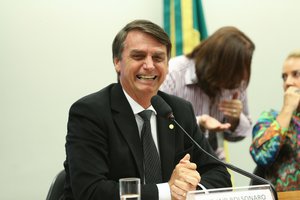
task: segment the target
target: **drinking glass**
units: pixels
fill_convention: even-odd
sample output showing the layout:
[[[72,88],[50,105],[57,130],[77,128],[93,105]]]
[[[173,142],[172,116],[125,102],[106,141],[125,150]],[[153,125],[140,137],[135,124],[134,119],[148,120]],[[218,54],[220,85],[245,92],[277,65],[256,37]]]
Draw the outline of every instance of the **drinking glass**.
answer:
[[[135,177],[131,178],[125,178],[119,179],[119,186],[120,196],[120,200],[140,200],[140,179],[138,178],[134,178]]]

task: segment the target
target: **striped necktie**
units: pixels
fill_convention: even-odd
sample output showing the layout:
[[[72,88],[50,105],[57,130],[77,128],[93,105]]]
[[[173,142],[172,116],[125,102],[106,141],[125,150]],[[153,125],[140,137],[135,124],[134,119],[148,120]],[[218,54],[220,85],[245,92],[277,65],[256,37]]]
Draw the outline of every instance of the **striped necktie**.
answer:
[[[151,129],[150,119],[152,114],[152,110],[145,110],[139,113],[139,115],[143,118],[144,122],[141,133],[141,137],[143,149],[144,159],[144,167],[145,179],[145,183],[149,184],[150,183],[161,183],[162,181],[161,168],[161,164],[158,152],[152,136]]]

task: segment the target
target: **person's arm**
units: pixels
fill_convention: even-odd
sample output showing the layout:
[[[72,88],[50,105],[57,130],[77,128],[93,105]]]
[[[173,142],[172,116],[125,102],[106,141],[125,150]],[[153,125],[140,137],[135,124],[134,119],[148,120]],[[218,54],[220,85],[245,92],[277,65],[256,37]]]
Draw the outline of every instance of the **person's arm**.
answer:
[[[238,125],[232,130],[224,131],[224,139],[230,141],[230,142],[234,142],[239,141],[245,138],[246,137],[251,135],[252,126],[252,122],[249,116],[247,116],[243,113],[241,113],[238,121]]]
[[[212,158],[204,153],[195,146],[194,149],[194,153],[192,156],[191,162],[193,162],[197,164],[197,170],[201,176],[201,179],[200,184],[204,186],[206,189],[221,188],[228,187],[232,187],[232,184],[230,179],[230,175],[225,167],[218,162],[216,161]],[[197,131],[194,135],[194,138],[197,143],[207,152],[215,157],[217,157],[211,147],[208,141],[205,137],[204,135]],[[199,126],[197,126],[197,129],[199,129]]]
[[[204,153],[197,147],[193,144],[193,152],[191,155],[191,161],[197,165],[197,170],[200,174],[201,178],[200,184],[204,186],[204,187],[208,189],[217,188],[230,187],[232,186],[230,178],[230,175],[225,167],[211,157]],[[195,119],[193,123],[188,125],[191,129],[187,132],[192,134],[192,136],[197,143],[207,152],[212,155],[216,156],[207,139],[201,131]],[[194,114],[191,104],[189,109],[191,109],[190,113]],[[185,128],[187,129],[187,125]]]
[[[67,160],[70,178],[70,182],[74,199],[86,200],[99,199],[103,198],[106,199],[118,199],[118,182],[108,179],[107,175],[109,172],[108,142],[106,132],[96,121],[98,120],[95,112],[91,106],[81,101],[74,103],[70,110],[68,124],[68,133],[66,139],[66,148]]]
[[[221,102],[220,101],[219,107],[220,111],[224,112],[226,122],[231,124],[230,130],[224,132],[224,138],[229,141],[238,141],[242,139],[247,136],[250,136],[251,134],[252,127],[252,123],[251,119],[249,115],[248,106],[247,95],[246,91],[242,91],[239,95],[239,93],[235,93],[232,98],[231,100],[225,100]]]
[[[206,154],[201,150],[179,129],[177,135],[180,139],[182,148],[183,148],[184,154],[181,154],[181,158],[188,153],[192,158],[183,160],[190,160],[188,161],[178,161],[179,164],[175,167],[175,169],[178,167],[185,167],[184,163],[192,164],[192,166],[196,166],[195,172],[193,168],[188,168],[194,173],[199,174],[200,178],[200,183],[203,187],[208,189],[217,188],[230,187],[232,186],[230,178],[230,175],[225,167],[214,159]],[[189,135],[207,152],[211,154],[216,157],[216,156],[208,141],[200,130],[196,120],[192,105],[190,102],[180,100],[177,104],[170,104],[173,110],[174,115],[176,120]],[[184,180],[186,182],[187,180],[177,177],[179,180],[179,182],[174,189],[171,183],[171,191],[177,194],[184,194],[181,192],[186,190],[180,181]],[[198,185],[195,181],[190,189],[195,190]]]
[[[285,91],[284,96],[284,102],[281,110],[277,117],[277,120],[280,125],[284,128],[288,128],[294,111],[298,108],[299,104],[300,96],[299,92],[299,88],[292,86],[291,86]]]
[[[287,130],[286,128],[282,128],[276,119],[277,112],[273,110],[269,112],[263,112],[260,116],[258,120],[253,129],[253,139],[252,143],[250,147],[250,153],[254,160],[258,165],[265,166],[272,164],[276,159],[277,156],[280,149],[281,144],[284,142]]]
[[[267,112],[263,112],[253,130],[253,141],[250,147],[250,152],[253,158],[257,164],[265,166],[271,164],[275,161],[279,151],[287,136],[287,132],[289,128],[291,121],[293,113],[299,106],[300,95],[298,92],[299,88],[291,86],[284,92],[284,102],[281,110],[279,114],[275,111]]]
[[[110,108],[99,99],[89,99],[86,101],[80,101],[75,103],[70,110],[68,125],[68,133],[66,139],[67,169],[68,167],[69,183],[72,188],[74,199],[87,200],[96,200],[101,199],[112,200],[119,199],[119,191],[118,180],[122,177],[138,177],[138,170],[133,158],[128,144],[121,138],[117,128],[113,122],[109,110]],[[143,199],[150,200],[158,200],[158,190],[156,184],[146,184],[141,186],[141,195]],[[95,101],[102,106],[94,107]],[[135,121],[129,126],[134,127]],[[128,118],[130,118],[130,114],[127,114]]]

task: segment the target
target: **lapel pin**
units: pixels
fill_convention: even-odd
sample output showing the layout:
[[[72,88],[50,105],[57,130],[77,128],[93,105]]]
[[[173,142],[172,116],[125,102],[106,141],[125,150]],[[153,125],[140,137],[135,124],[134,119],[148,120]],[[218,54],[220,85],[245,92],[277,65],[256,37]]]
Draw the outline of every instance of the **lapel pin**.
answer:
[[[174,129],[174,125],[173,124],[169,124],[169,129],[172,129],[170,130]]]

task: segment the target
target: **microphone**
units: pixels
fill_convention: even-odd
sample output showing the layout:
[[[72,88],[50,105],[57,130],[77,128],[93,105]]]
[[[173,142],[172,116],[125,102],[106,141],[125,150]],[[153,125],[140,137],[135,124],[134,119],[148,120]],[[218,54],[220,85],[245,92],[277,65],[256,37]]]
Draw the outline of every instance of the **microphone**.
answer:
[[[151,103],[153,107],[154,107],[156,111],[158,116],[160,116],[169,119],[175,123],[190,140],[204,153],[215,160],[216,161],[226,167],[242,175],[247,177],[269,185],[271,187],[275,200],[278,200],[278,196],[275,188],[272,183],[267,180],[256,175],[248,172],[231,164],[225,162],[217,158],[202,148],[185,130],[175,119],[172,109],[165,101],[163,98],[158,95],[156,95],[151,98]]]

